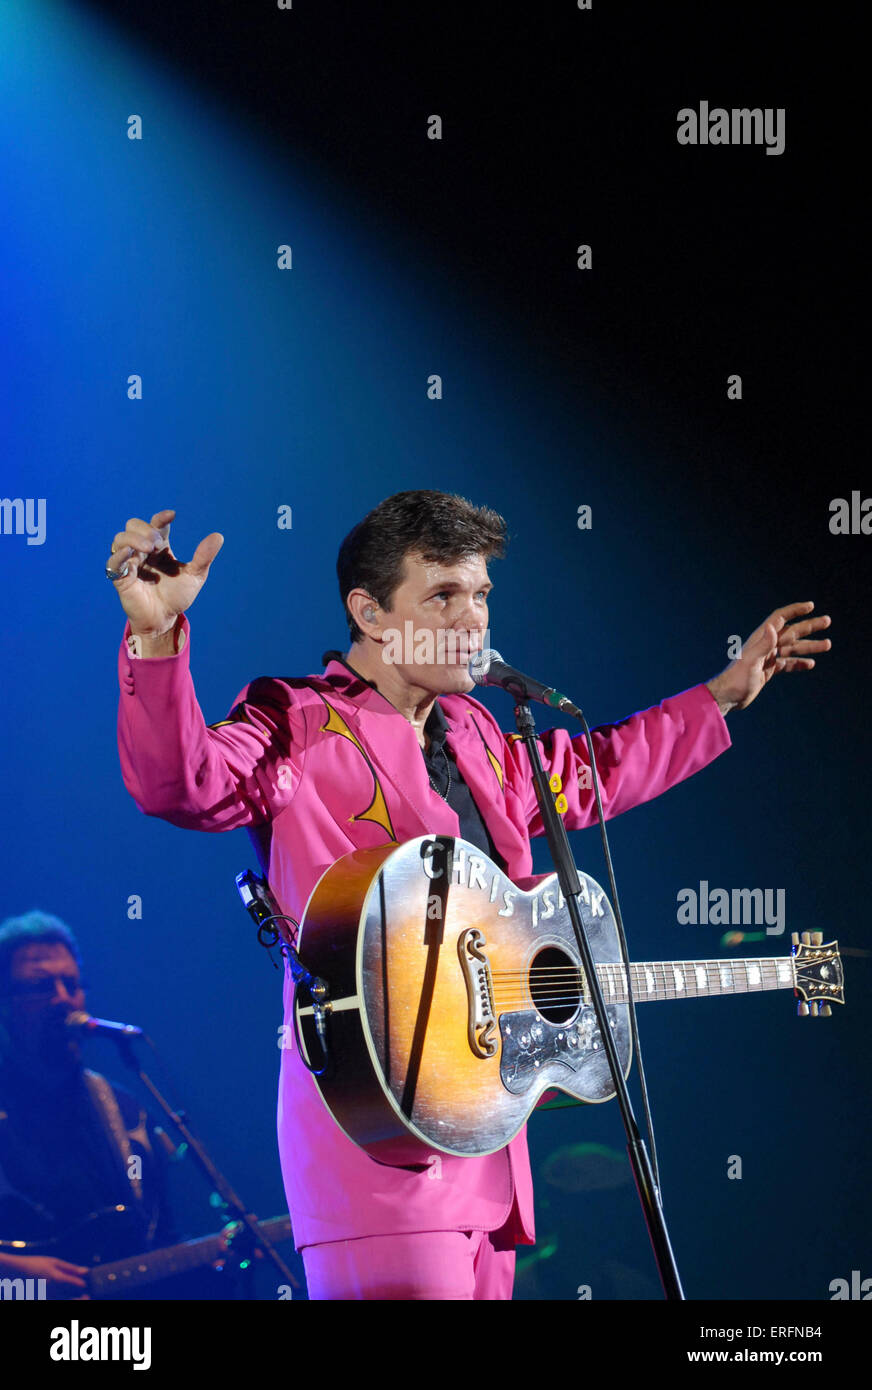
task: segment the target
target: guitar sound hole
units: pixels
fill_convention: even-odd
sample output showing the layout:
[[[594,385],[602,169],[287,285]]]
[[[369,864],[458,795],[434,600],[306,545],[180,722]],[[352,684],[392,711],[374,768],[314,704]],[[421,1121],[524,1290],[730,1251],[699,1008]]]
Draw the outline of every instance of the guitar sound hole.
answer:
[[[582,996],[582,990],[580,973],[571,958],[559,947],[549,946],[540,951],[533,960],[530,969],[530,992],[538,1013],[549,1022],[557,1024],[569,1022],[577,1012]]]

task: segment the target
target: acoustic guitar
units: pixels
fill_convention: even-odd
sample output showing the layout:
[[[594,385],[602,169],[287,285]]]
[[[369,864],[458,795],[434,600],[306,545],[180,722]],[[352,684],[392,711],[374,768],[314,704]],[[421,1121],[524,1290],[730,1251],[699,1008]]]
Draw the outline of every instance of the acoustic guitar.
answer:
[[[311,1000],[298,988],[294,1014],[301,1050],[310,1067],[324,1069],[315,1079],[328,1110],[349,1138],[382,1163],[424,1165],[434,1152],[477,1157],[503,1148],[520,1129],[546,1090],[557,1088],[585,1104],[611,1100],[614,1088],[567,908],[555,874],[526,888],[512,881],[475,846],[459,838],[426,835],[403,844],[353,851],[327,869],[312,892],[300,927],[299,952],[308,970],[325,981],[329,991],[326,1067]],[[800,1012],[829,1013],[832,1003],[844,1003],[842,968],[837,946],[815,932],[784,957],[635,963],[628,968],[635,1003],[782,989],[799,996]],[[580,870],[580,905],[621,1066],[628,1075],[631,1057],[627,984],[612,908],[602,887]]]

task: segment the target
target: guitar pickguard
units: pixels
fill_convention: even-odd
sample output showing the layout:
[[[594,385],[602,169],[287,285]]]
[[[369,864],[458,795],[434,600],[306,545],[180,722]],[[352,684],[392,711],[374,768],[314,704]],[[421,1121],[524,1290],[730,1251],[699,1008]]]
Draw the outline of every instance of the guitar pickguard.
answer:
[[[502,1083],[511,1094],[522,1094],[541,1078],[542,1070],[552,1064],[563,1066],[573,1073],[578,1072],[588,1058],[602,1050],[602,1041],[594,1010],[591,1006],[585,1006],[571,1023],[557,1024],[549,1022],[533,1011],[502,1014],[499,1021],[502,1044],[500,1075]],[[617,1009],[607,1005],[606,1012],[613,1031],[617,1025]]]

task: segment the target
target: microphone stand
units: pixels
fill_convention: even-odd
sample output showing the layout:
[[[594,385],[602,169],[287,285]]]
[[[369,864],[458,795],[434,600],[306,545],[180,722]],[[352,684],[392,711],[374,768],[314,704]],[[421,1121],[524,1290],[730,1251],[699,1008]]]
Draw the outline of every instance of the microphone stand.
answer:
[[[219,1194],[225,1207],[231,1209],[248,1233],[241,1253],[244,1260],[256,1245],[261,1248],[276,1267],[285,1282],[297,1290],[301,1286],[282,1258],[260,1232],[256,1218],[249,1212],[228,1181],[216,1166],[201,1143],[186,1125],[184,1110],[176,1113],[134,1056],[131,1037],[117,1036],[116,1041],[125,1064],[132,1070],[163,1112],[171,1125],[188,1147],[207,1180]],[[247,1269],[246,1296],[253,1299],[252,1264]],[[145,1038],[152,1047],[151,1039]]]
[[[586,936],[578,903],[581,887],[565,826],[555,806],[536,742],[535,724],[528,702],[521,700],[515,705],[515,717],[519,734],[527,749],[546,837],[576,937],[584,972],[614,1084],[627,1138],[627,1151],[665,1296],[669,1300],[684,1300],[684,1294],[665,1222],[658,1189],[647,1150],[639,1132],[606,1012],[595,965]]]

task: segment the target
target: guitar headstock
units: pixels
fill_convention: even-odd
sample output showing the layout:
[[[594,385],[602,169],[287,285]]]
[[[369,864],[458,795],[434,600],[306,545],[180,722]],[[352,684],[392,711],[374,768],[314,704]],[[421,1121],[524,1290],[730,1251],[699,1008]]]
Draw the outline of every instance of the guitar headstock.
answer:
[[[844,1004],[844,976],[837,942],[823,943],[823,934],[819,932],[805,933],[801,936],[792,933],[792,949],[795,977],[795,992],[799,998],[798,1015],[830,1016],[832,1002]]]

